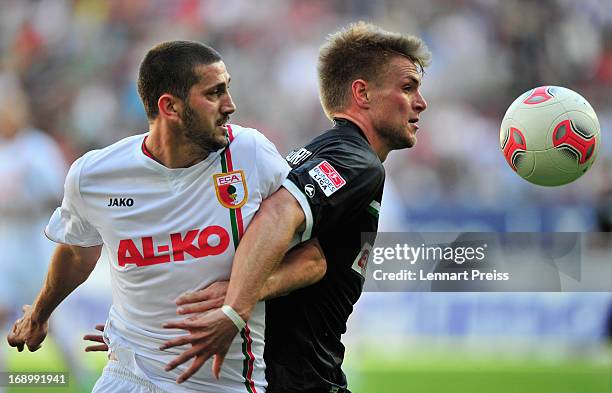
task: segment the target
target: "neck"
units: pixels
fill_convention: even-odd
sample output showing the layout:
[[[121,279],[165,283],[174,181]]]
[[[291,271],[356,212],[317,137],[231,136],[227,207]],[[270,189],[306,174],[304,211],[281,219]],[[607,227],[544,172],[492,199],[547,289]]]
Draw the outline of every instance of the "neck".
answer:
[[[145,142],[146,149],[158,161],[168,168],[186,168],[194,165],[207,158],[208,154],[196,146],[183,135],[176,132],[164,125],[155,122],[150,125],[150,132]]]
[[[391,149],[389,149],[380,137],[372,124],[371,120],[362,115],[361,113],[352,111],[350,109],[333,115],[334,118],[339,118],[348,120],[354,123],[361,129],[370,145],[379,158],[381,162],[385,161]]]

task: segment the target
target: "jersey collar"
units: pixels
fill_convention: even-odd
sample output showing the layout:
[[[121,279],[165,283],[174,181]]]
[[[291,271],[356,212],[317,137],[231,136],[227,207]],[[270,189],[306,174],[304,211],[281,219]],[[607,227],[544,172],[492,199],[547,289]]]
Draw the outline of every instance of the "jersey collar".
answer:
[[[138,149],[139,150],[138,154],[143,163],[147,166],[163,174],[171,176],[180,176],[187,173],[190,173],[209,166],[218,159],[225,149],[223,148],[208,154],[207,158],[191,166],[184,168],[168,168],[151,154],[149,150],[146,147],[145,142],[149,134],[145,134]]]
[[[141,150],[142,148],[142,153],[151,159],[162,165],[164,164],[161,162],[155,157],[149,151],[146,146],[146,141],[148,137],[148,135],[146,135],[143,140]]]
[[[369,146],[369,142],[367,138],[359,126],[353,122],[347,119],[334,117],[333,119],[334,123],[334,127],[332,128],[339,130],[352,130],[357,132],[368,144]]]

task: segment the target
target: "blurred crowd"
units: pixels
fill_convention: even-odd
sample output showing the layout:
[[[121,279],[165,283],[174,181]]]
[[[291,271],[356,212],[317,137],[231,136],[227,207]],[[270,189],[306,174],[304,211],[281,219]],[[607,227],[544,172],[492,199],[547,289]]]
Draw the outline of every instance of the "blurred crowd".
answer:
[[[424,76],[423,93],[430,105],[423,115],[417,148],[391,154],[387,167],[391,184],[387,193],[393,205],[394,229],[558,230],[593,231],[609,228],[612,202],[611,145],[606,134],[612,124],[612,3],[608,0],[510,0],[415,0],[411,1],[389,0],[267,0],[263,1],[231,0],[42,0],[38,1],[4,0],[0,4],[0,72],[13,75],[20,81],[30,101],[31,125],[52,136],[60,145],[69,163],[89,149],[105,146],[127,135],[145,132],[148,126],[135,86],[138,65],[145,52],[157,42],[174,39],[191,39],[209,43],[221,52],[232,76],[231,91],[239,109],[231,121],[261,129],[285,154],[329,126],[317,99],[316,54],[326,35],[349,22],[361,19],[372,21],[387,29],[422,36],[433,52],[433,63]],[[508,105],[522,92],[542,84],[566,86],[584,95],[598,112],[603,141],[596,166],[582,179],[560,189],[539,188],[522,180],[508,168],[499,149],[499,124]]]

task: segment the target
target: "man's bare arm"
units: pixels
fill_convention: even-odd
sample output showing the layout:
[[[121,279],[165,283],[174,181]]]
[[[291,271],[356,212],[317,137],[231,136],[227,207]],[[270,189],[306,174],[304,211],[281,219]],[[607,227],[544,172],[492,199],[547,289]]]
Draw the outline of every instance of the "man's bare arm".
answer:
[[[327,267],[326,261],[317,239],[312,239],[291,249],[285,256],[282,261],[273,272],[266,280],[261,290],[259,300],[267,300],[286,295],[298,289],[306,287],[319,281],[325,275]]]
[[[57,246],[53,255],[47,276],[42,288],[33,305],[32,317],[39,321],[47,321],[54,309],[72,292],[87,279],[95,267],[97,261],[101,253],[102,246],[87,247],[83,247],[67,245],[62,244]]]
[[[317,282],[325,275],[327,266],[326,261],[317,239],[312,239],[291,249],[285,256],[282,261],[264,283],[259,297],[260,301],[266,300],[285,295],[297,289],[311,285]],[[202,313],[221,307],[225,302],[229,281],[218,281],[206,287],[194,292],[184,294],[175,301],[179,307],[177,311],[179,315]]]
[[[281,188],[270,197],[263,201],[259,210],[251,222],[236,252],[225,302],[243,323],[248,320],[255,305],[258,301],[264,284],[282,259],[294,234],[305,224],[305,215],[299,203],[285,188]],[[197,371],[209,357],[215,356],[212,367],[213,375],[218,378],[226,354],[239,329],[237,322],[230,318],[225,309],[217,309],[203,315],[179,321],[165,323],[163,327],[169,329],[181,329],[189,331],[191,334],[182,338],[192,343],[191,347],[166,365],[166,371],[171,370],[195,357],[190,367],[177,378],[177,383],[182,383]],[[163,350],[176,345],[176,341],[172,340],[159,347]]]
[[[26,344],[30,351],[36,351],[46,336],[48,320],[55,308],[75,289],[89,277],[101,253],[101,246],[87,247],[82,247],[66,245],[58,245],[52,257],[48,272],[42,288],[32,306],[27,305],[23,306],[24,316],[16,321],[7,339],[10,346],[17,347],[20,352]]]
[[[225,303],[231,307],[247,322],[253,309],[258,301],[265,282],[275,269],[283,257],[294,235],[305,223],[305,215],[297,200],[284,188],[280,188],[277,192],[262,202],[261,206],[254,218],[240,243],[235,255]]]

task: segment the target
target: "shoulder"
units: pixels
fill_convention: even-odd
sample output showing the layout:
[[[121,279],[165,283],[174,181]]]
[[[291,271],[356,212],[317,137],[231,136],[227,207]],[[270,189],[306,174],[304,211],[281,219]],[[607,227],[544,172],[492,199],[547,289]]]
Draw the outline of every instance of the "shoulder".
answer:
[[[272,144],[260,131],[254,128],[245,127],[240,125],[234,124],[230,124],[228,127],[232,136],[231,147],[246,148],[255,148],[262,145]]]
[[[125,174],[130,167],[137,165],[139,161],[136,154],[142,143],[145,134],[141,134],[128,137],[104,148],[90,151],[74,161],[69,170],[66,183],[72,183],[79,187],[83,186],[83,182],[88,179],[91,181],[84,184],[87,184],[102,179],[108,179],[117,173],[121,173]]]
[[[119,164],[127,162],[134,162],[134,156],[143,141],[145,134],[139,134],[122,139],[106,147],[88,152],[74,162],[73,167],[75,164],[80,167],[83,173],[95,172],[106,168],[110,166],[116,166]]]
[[[229,145],[230,150],[234,151],[247,160],[251,160],[253,164],[258,164],[254,161],[264,160],[262,161],[282,161],[284,164],[284,160],[279,154],[274,144],[265,136],[256,129],[243,127],[238,125],[230,125],[230,134],[233,138]]]
[[[306,146],[307,149],[312,148],[315,157],[324,158],[333,162],[343,167],[349,167],[356,170],[365,171],[371,174],[377,174],[384,176],[384,168],[381,161],[371,148],[367,141],[362,136],[337,132],[331,130],[325,132]]]

